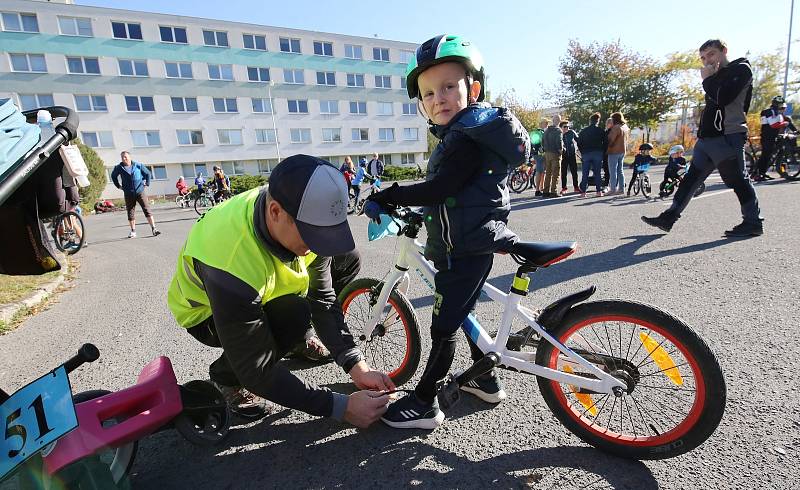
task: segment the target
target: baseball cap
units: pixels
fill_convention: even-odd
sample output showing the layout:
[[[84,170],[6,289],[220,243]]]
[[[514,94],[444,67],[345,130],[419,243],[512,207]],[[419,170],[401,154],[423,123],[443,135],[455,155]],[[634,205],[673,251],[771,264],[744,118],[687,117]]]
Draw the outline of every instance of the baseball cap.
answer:
[[[347,220],[347,210],[348,194],[346,182],[337,168],[328,162],[312,156],[300,154],[282,160],[272,171],[269,178],[269,194],[294,218],[301,237],[312,252],[322,256],[334,256],[354,250],[355,244]]]

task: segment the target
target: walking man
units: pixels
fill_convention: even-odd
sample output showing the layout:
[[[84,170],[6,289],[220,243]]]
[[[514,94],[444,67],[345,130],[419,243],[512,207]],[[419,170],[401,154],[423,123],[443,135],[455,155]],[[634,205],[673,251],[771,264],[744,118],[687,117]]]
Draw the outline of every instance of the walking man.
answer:
[[[153,236],[159,235],[160,231],[156,228],[155,221],[149,206],[145,188],[150,185],[151,174],[145,165],[132,160],[128,151],[122,151],[121,156],[121,161],[112,172],[111,178],[115,187],[123,191],[130,230],[128,238],[136,238],[135,221],[135,207],[138,202],[151,228]]]

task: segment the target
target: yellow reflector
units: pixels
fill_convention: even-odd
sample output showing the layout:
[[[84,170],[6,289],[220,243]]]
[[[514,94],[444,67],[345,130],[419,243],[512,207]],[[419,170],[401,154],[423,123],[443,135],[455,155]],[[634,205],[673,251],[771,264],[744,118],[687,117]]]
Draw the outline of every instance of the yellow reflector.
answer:
[[[644,332],[640,332],[639,335],[642,343],[655,363],[674,384],[679,385],[683,384],[682,378],[679,371],[670,355],[654,340]]]
[[[577,388],[572,385],[568,385],[570,389],[580,403],[588,410],[591,415],[596,417],[598,412],[594,402],[589,394],[583,393],[579,393]],[[571,374],[574,372],[570,365],[563,365],[563,371]]]

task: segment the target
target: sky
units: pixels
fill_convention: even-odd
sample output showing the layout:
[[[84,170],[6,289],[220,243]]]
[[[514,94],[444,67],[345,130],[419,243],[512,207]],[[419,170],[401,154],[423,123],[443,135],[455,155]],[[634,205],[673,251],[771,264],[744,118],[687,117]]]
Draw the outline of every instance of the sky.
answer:
[[[574,38],[582,43],[620,41],[624,46],[662,61],[671,52],[695,49],[708,38],[721,38],[728,42],[730,60],[744,55],[771,52],[786,46],[788,40],[790,0],[738,0],[584,1],[544,2],[536,0],[481,1],[467,0],[442,1],[396,0],[383,1],[241,0],[174,0],[168,3],[161,0],[76,0],[77,4],[165,13],[336,33],[420,43],[440,33],[457,34],[471,40],[483,54],[488,76],[488,88],[494,95],[513,89],[521,100],[541,106],[548,106],[542,95],[557,86],[559,61],[566,53],[569,41]],[[796,62],[800,59],[800,2],[796,2],[791,59]]]

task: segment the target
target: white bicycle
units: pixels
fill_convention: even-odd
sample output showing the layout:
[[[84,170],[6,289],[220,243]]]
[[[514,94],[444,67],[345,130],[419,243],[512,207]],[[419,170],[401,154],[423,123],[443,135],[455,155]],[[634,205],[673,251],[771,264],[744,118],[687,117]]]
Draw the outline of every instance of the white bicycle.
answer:
[[[723,416],[727,391],[720,365],[708,345],[685,323],[660,309],[636,302],[611,300],[582,303],[596,291],[594,286],[556,301],[537,313],[519,303],[529,292],[530,274],[566,258],[576,251],[577,242],[519,242],[506,252],[519,264],[508,294],[485,282],[482,293],[505,306],[497,331],[493,338],[471,314],[461,327],[486,356],[457,376],[450,375],[437,386],[440,406],[447,411],[460,397],[460,387],[494,367],[536,375],[540,392],[551,411],[567,429],[594,447],[625,457],[639,459],[662,459],[682,454],[702,444],[715,430]],[[419,329],[414,309],[406,296],[412,269],[433,290],[435,267],[423,257],[424,246],[416,239],[425,219],[422,214],[405,207],[381,217],[386,220],[380,236],[397,235],[401,245],[394,267],[383,281],[361,277],[347,286],[339,296],[348,326],[372,366],[387,372],[398,386],[411,379],[422,356]],[[510,332],[514,318],[528,326],[515,333]]]

